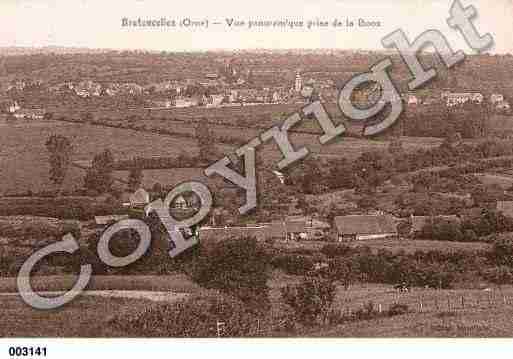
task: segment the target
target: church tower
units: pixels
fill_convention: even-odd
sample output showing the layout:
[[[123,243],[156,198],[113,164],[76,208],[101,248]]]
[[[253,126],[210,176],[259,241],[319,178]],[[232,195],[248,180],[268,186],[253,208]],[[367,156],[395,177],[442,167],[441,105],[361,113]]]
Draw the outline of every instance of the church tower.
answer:
[[[302,79],[299,68],[296,72],[296,75],[294,88],[296,92],[300,92],[301,91],[303,86],[302,81]]]

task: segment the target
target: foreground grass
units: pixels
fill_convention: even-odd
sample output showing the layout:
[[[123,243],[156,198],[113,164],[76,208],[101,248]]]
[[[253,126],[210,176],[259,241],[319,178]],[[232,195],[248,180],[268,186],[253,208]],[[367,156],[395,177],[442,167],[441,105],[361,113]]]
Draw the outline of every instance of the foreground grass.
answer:
[[[2,309],[2,319],[0,323],[0,337],[122,337],[127,335],[116,329],[112,322],[115,314],[122,315],[141,310],[151,303],[147,301],[119,298],[107,298],[82,296],[64,307],[53,310],[37,310],[28,306],[17,296],[1,297],[0,302]]]
[[[413,313],[401,316],[349,323],[332,327],[319,328],[303,332],[300,336],[317,337],[365,337],[369,338],[388,337],[469,337],[473,338],[494,337],[513,337],[513,307],[507,308],[473,308],[466,310],[456,310],[449,312],[439,312]]]
[[[513,287],[493,288],[489,290],[471,289],[439,290],[414,288],[410,293],[399,293],[390,286],[378,284],[352,285],[348,291],[338,286],[334,308],[344,312],[354,312],[372,301],[377,311],[379,307],[385,312],[393,303],[407,304],[411,312],[400,316],[308,328],[293,332],[267,333],[271,336],[346,337],[513,337]],[[36,310],[28,306],[17,296],[0,296],[0,304],[3,308],[0,332],[0,337],[123,337],[128,335],[120,330],[116,322],[131,313],[139,312],[156,303],[142,298],[137,299],[83,295],[62,308],[46,311]],[[202,289],[181,275],[166,276],[96,276],[89,290],[147,290],[189,293],[201,293]],[[277,317],[287,308],[280,300],[280,287],[301,281],[301,277],[285,275],[275,271],[269,283],[272,305],[271,317]],[[36,277],[34,283],[42,290],[67,290],[75,278],[70,276]],[[4,279],[0,280],[0,288],[8,293],[12,288],[14,278]]]

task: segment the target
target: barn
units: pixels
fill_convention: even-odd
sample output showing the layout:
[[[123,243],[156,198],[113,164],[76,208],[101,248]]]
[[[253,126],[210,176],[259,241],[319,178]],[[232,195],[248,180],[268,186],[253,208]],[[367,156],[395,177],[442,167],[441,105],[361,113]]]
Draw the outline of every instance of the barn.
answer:
[[[333,232],[334,238],[338,241],[355,241],[388,238],[393,238],[398,236],[397,225],[394,217],[386,215],[348,215],[346,216],[339,216],[334,218]]]

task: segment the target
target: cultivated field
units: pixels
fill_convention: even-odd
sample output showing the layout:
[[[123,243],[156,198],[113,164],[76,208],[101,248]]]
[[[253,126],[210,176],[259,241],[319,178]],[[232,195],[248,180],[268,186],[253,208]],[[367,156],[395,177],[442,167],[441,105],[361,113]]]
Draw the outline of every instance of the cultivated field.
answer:
[[[133,131],[79,124],[72,124],[50,121],[52,122],[25,122],[0,126],[0,195],[5,195],[21,193],[31,190],[34,192],[52,188],[49,178],[48,154],[44,144],[51,134],[60,134],[69,137],[74,147],[73,160],[91,160],[94,155],[109,148],[117,159],[126,159],[138,156],[177,156],[180,151],[184,150],[194,155],[197,150],[196,141]],[[71,167],[64,184],[64,188],[70,189],[81,187],[84,174],[83,170]]]
[[[20,121],[10,124],[0,124],[0,196],[23,193],[29,190],[36,192],[53,188],[49,178],[48,155],[44,144],[51,134],[60,134],[70,138],[74,147],[73,161],[90,161],[94,155],[107,148],[111,150],[117,159],[125,159],[136,157],[177,156],[183,151],[195,156],[197,152],[197,144],[194,139],[154,133],[86,124],[72,123],[57,121]],[[291,135],[291,140],[296,147],[307,146],[311,153],[327,157],[343,157],[353,159],[357,157],[363,152],[371,150],[386,150],[389,141],[376,141],[346,137],[342,137],[327,145],[321,145],[318,141],[318,135],[300,133]],[[435,147],[441,143],[441,139],[431,138],[403,138],[403,145],[406,150]],[[249,139],[258,134],[261,130],[241,128],[235,129],[216,125],[214,130],[227,135]],[[283,157],[275,143],[270,142],[259,148],[265,161],[273,164]],[[63,187],[70,190],[81,187],[84,174],[83,170],[71,167]],[[216,148],[223,153],[230,153],[235,149],[234,145],[217,144]],[[190,131],[190,125],[174,122],[171,126],[174,130],[186,125],[185,131]]]

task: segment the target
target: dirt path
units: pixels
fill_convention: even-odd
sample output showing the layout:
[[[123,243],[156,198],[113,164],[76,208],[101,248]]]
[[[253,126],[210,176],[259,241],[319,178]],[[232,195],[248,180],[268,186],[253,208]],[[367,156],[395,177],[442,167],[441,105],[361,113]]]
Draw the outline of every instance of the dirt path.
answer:
[[[185,293],[179,293],[164,291],[140,291],[118,290],[94,290],[90,291],[85,291],[80,295],[106,297],[115,298],[138,299],[144,299],[159,302],[173,302],[187,297],[191,294]],[[38,292],[39,295],[47,297],[59,296],[65,292],[59,291],[44,291],[42,292]],[[19,296],[19,293],[1,293],[0,297],[14,297]]]

